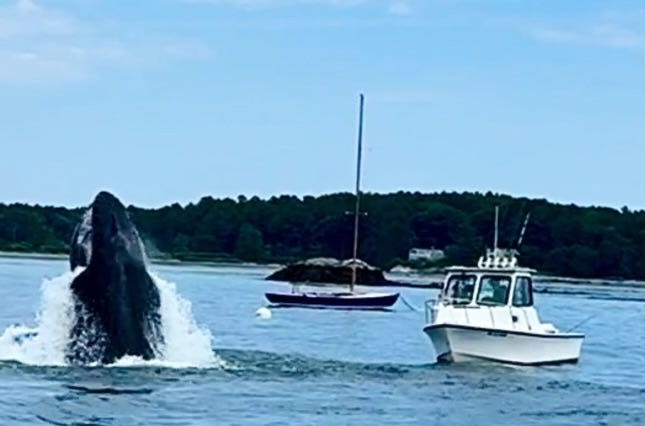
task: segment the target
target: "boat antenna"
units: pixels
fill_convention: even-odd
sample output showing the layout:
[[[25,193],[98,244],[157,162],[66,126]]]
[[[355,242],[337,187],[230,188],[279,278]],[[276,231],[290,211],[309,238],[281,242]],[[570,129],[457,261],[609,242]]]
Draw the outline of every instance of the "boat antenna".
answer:
[[[498,228],[499,210],[499,206],[495,206],[495,219],[494,240],[494,251],[495,255],[497,254],[498,244]]]
[[[362,145],[363,116],[364,104],[364,96],[361,92],[360,97],[359,117],[358,138],[357,156],[356,177],[355,200],[354,231],[353,252],[352,271],[352,277],[350,287],[350,292],[352,291],[356,282],[356,270],[357,262],[358,240],[360,205],[360,175],[361,167]]]
[[[528,212],[526,216],[520,233],[516,247],[517,250],[521,246],[526,229],[530,218],[530,212]]]

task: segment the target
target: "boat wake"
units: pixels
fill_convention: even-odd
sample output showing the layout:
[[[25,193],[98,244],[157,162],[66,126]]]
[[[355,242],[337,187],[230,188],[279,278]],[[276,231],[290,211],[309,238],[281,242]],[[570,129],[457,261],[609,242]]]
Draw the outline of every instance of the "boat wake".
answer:
[[[78,268],[73,272],[68,272],[56,278],[44,280],[41,287],[41,305],[35,320],[35,326],[20,324],[9,326],[0,336],[0,361],[15,361],[25,365],[48,366],[66,366],[65,354],[74,320],[74,302],[71,286],[73,280],[84,268]],[[175,284],[150,274],[159,290],[161,304],[160,310],[164,344],[157,359],[145,360],[138,357],[124,356],[109,367],[122,367],[149,366],[175,368],[220,368],[224,362],[214,353],[211,342],[212,337],[208,329],[198,326],[193,317],[191,303],[177,293]]]

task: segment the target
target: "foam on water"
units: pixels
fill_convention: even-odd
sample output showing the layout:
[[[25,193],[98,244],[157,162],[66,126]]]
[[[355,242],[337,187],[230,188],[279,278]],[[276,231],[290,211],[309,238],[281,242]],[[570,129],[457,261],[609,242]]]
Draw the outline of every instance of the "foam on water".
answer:
[[[26,325],[11,325],[0,336],[0,361],[17,361],[24,364],[44,366],[65,366],[65,351],[69,341],[70,331],[74,323],[74,299],[71,289],[72,280],[85,269],[78,268],[73,272],[68,272],[56,278],[44,280],[41,286],[41,304],[33,328]],[[152,275],[153,279],[159,290],[161,303],[160,310],[164,341],[157,359],[148,361],[138,357],[126,356],[116,362],[113,367],[152,366],[160,366],[174,368],[185,368],[189,367],[204,368],[222,367],[224,363],[213,351],[211,343],[212,337],[208,330],[197,325],[192,314],[191,303],[177,293],[175,284]]]

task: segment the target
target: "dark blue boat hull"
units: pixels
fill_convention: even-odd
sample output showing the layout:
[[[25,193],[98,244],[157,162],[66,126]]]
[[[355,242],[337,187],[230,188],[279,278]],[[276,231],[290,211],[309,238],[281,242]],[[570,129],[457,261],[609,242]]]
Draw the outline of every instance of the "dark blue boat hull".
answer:
[[[307,293],[265,293],[265,296],[270,303],[280,306],[310,307],[319,308],[356,309],[385,309],[390,307],[395,304],[399,297],[399,293],[393,293],[373,295],[365,294],[366,295],[347,293],[321,293],[309,292]]]

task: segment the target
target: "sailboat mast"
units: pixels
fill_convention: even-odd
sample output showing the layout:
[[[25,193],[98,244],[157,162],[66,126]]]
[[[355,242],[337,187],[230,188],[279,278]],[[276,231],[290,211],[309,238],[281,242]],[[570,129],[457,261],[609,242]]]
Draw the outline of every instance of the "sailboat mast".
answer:
[[[364,107],[364,95],[360,93],[359,123],[358,134],[357,161],[356,172],[355,204],[354,225],[353,258],[352,265],[352,278],[350,286],[350,291],[352,291],[356,282],[356,273],[358,246],[359,217],[360,213],[360,184],[361,168],[362,146],[363,113]]]

